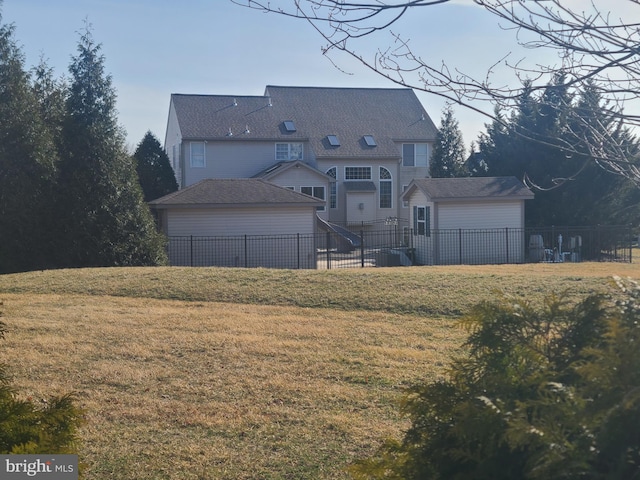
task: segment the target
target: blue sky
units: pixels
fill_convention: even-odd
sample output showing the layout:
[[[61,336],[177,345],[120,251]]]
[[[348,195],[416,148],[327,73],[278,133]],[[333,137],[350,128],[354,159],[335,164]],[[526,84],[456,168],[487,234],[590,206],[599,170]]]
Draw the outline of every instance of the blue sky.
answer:
[[[266,85],[334,86],[341,87],[392,87],[396,85],[361,66],[346,55],[332,57],[345,73],[337,68],[320,53],[324,40],[305,22],[255,11],[236,5],[226,0],[30,0],[1,0],[2,23],[15,23],[15,37],[25,53],[27,68],[37,64],[42,55],[58,75],[66,74],[71,58],[75,54],[78,36],[86,20],[92,25],[94,38],[102,46],[107,72],[111,74],[118,96],[118,119],[128,133],[128,144],[133,148],[141,139],[149,129],[163,142],[171,93],[261,95]],[[514,35],[499,28],[496,20],[468,1],[460,0],[454,3],[420,9],[392,28],[409,38],[415,50],[434,63],[446,62],[482,77],[488,66],[508,52],[517,50]],[[487,119],[456,106],[455,111],[467,146],[476,139]],[[444,101],[432,95],[417,93],[435,123],[439,125]],[[389,32],[383,32],[355,46],[365,54],[392,43]]]

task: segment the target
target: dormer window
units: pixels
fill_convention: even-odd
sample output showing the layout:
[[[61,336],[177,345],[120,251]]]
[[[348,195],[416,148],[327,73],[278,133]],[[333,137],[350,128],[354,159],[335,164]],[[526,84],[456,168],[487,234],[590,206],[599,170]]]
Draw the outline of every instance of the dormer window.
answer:
[[[294,122],[290,120],[288,120],[283,122],[284,127],[286,132],[287,132],[291,133],[296,132],[296,128]]]
[[[340,142],[337,136],[335,135],[327,135],[327,139],[331,147],[338,147],[340,146]]]

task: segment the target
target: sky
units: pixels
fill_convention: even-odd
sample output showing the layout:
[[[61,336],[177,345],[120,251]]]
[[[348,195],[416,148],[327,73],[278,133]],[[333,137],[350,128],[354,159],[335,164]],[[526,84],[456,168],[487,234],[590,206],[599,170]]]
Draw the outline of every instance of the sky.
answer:
[[[91,25],[94,40],[102,46],[106,71],[111,75],[118,98],[118,120],[127,133],[127,145],[133,150],[149,130],[163,143],[171,94],[263,95],[266,85],[342,87],[398,87],[394,83],[365,68],[348,55],[335,53],[329,60],[321,53],[326,41],[306,22],[274,14],[267,14],[236,5],[229,0],[40,0],[0,0],[1,22],[15,24],[15,37],[26,58],[26,67],[31,68],[44,58],[57,76],[68,75],[68,67],[76,50],[80,32],[87,22]],[[514,33],[501,28],[497,21],[469,0],[457,0],[451,3],[423,8],[409,15],[391,29],[409,39],[414,50],[438,65],[443,62],[483,78],[488,67],[508,53],[512,59],[527,55],[530,60],[545,64],[556,61],[548,52],[520,51],[516,44]],[[454,107],[466,146],[476,139],[489,119],[461,107]],[[353,45],[365,55],[393,45],[392,31],[384,31]],[[423,92],[415,92],[435,124],[439,125],[445,100]],[[283,0],[270,3],[292,3]]]

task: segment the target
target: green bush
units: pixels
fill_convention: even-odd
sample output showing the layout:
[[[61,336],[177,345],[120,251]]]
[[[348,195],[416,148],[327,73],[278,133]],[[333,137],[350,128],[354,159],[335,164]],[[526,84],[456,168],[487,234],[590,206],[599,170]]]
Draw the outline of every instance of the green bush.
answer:
[[[18,398],[15,391],[10,385],[9,376],[5,366],[0,365],[0,454],[33,454],[42,453],[55,454],[74,453],[73,448],[77,439],[77,431],[82,421],[82,411],[74,405],[74,398],[70,395],[50,398],[38,405],[30,399],[23,400]],[[6,330],[6,324],[0,321],[0,338],[4,338]]]
[[[453,360],[445,379],[412,387],[403,400],[402,409],[410,418],[411,424],[402,441],[388,440],[374,456],[353,466],[350,473],[357,479],[492,479],[640,479],[640,289],[636,282],[617,280],[622,293],[616,300],[593,294],[576,305],[569,305],[558,298],[549,298],[543,309],[536,309],[526,302],[507,298],[477,305],[462,322],[469,332],[462,356]]]

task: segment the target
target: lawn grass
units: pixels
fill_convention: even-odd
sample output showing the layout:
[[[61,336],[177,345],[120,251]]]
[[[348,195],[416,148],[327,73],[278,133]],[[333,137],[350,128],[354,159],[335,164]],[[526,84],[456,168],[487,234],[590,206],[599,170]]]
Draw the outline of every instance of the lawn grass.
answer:
[[[242,304],[292,306],[315,308],[333,308],[341,310],[364,310],[439,316],[460,316],[476,303],[493,296],[498,292],[525,297],[535,302],[552,293],[562,296],[579,296],[610,288],[611,274],[640,278],[640,264],[608,263],[585,263],[392,268],[338,269],[329,271],[174,267],[152,268],[115,268],[42,271],[11,275],[0,275],[0,293],[45,293],[98,295],[208,302],[225,302]]]
[[[347,479],[344,468],[356,458],[370,454],[386,436],[398,437],[407,424],[398,412],[396,402],[406,385],[440,376],[465,335],[454,322],[471,304],[494,297],[497,291],[525,297],[536,303],[553,292],[571,299],[610,288],[611,274],[640,278],[638,264],[585,264],[405,268],[317,271],[163,268],[121,268],[64,270],[0,276],[0,302],[9,331],[0,348],[0,361],[9,364],[21,397],[37,399],[73,391],[87,412],[79,453],[87,479]]]

